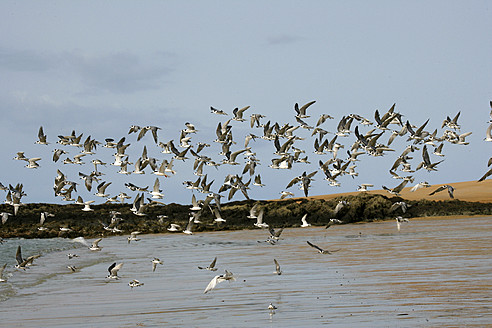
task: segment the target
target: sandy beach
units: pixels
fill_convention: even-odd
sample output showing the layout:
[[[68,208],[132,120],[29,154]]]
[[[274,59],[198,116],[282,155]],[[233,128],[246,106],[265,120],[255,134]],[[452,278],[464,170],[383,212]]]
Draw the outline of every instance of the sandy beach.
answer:
[[[435,184],[428,188],[422,188],[414,192],[410,192],[411,186],[403,189],[401,193],[401,197],[408,200],[420,200],[422,199],[438,201],[449,200],[451,199],[446,191],[439,192],[431,196],[428,194],[441,186],[446,184],[455,187],[454,195],[455,199],[463,201],[474,202],[492,203],[492,180],[488,179],[481,182],[474,181],[458,182]],[[361,192],[348,192],[346,193],[338,193],[315,196],[307,197],[311,199],[323,199],[327,200],[342,196],[355,195],[359,194]],[[379,194],[387,196],[393,196],[389,193],[382,189],[366,191],[370,194]]]

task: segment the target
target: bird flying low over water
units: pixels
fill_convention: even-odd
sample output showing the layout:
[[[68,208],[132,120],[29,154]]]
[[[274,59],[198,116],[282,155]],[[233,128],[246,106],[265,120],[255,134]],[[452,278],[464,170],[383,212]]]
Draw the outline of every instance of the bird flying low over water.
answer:
[[[330,250],[325,250],[316,245],[311,243],[312,242],[307,241],[307,244],[312,247],[318,250],[318,253],[323,254],[333,254],[331,253],[336,252],[340,250],[340,249],[329,251]]]
[[[158,258],[154,258],[151,262],[152,264],[152,271],[154,272],[156,270],[157,264],[159,264],[163,265],[163,261],[159,260]]]
[[[277,260],[275,259],[274,258],[274,263],[276,268],[274,272],[272,273],[279,275],[283,274],[282,273],[281,268],[280,270],[280,266]]]
[[[123,263],[119,263],[117,266],[116,262],[114,263],[108,267],[108,269],[109,275],[105,278],[110,279],[119,279],[118,272],[121,268],[123,265]]]
[[[24,259],[22,256],[21,250],[21,246],[19,245],[16,252],[16,257],[17,265],[15,265],[15,268],[22,269],[26,270],[26,266],[28,266],[32,265],[34,259],[35,259],[41,256],[42,255],[38,255],[30,256],[28,258]]]
[[[211,271],[216,271],[217,269],[216,267],[215,269],[216,261],[217,261],[217,257],[215,257],[209,266],[205,267],[198,266],[198,269],[205,269]]]
[[[301,227],[308,227],[312,225],[308,223],[306,219],[308,214],[306,213],[301,219]]]
[[[133,289],[135,287],[143,286],[145,284],[135,279],[134,279],[130,281],[128,285]]]
[[[0,282],[5,282],[7,281],[7,277],[3,275],[3,273],[6,267],[7,263],[5,263],[0,269]]]
[[[400,231],[400,226],[402,222],[409,222],[409,220],[405,218],[403,218],[400,216],[399,216],[395,218],[397,225],[397,230]]]
[[[232,272],[230,272],[227,270],[225,270],[225,274],[218,275],[213,278],[207,286],[204,291],[204,294],[208,292],[216,287],[218,283],[225,281],[234,281],[236,280]]]

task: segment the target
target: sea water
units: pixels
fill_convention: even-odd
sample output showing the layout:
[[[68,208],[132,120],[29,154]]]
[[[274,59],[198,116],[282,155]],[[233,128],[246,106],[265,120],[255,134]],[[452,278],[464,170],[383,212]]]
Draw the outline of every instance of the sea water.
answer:
[[[327,325],[338,327],[413,327],[486,326],[492,322],[492,217],[483,218],[433,219],[416,219],[402,225],[399,232],[394,221],[320,227],[285,229],[276,245],[265,242],[269,235],[265,229],[186,234],[139,235],[140,241],[128,243],[126,235],[104,238],[100,243],[101,251],[91,251],[81,244],[67,239],[8,239],[0,247],[0,264],[9,263],[4,274],[11,275],[8,282],[0,284],[0,327],[227,327],[313,327]],[[14,269],[16,248],[22,246],[23,257],[42,253],[26,271]],[[207,294],[202,293],[210,280],[225,270],[232,272],[237,280],[221,282]],[[108,267],[114,262],[123,263],[118,280],[106,279]],[[336,252],[321,255],[305,241]],[[216,256],[218,271],[199,270],[198,266],[207,267]],[[164,262],[153,273],[151,261],[155,256]],[[131,289],[127,283],[136,278],[145,285]],[[282,275],[275,274],[274,258],[280,263]],[[267,309],[271,302],[278,308],[274,312]],[[79,257],[69,259],[66,253],[77,253]],[[70,272],[68,265],[78,267],[77,272]]]

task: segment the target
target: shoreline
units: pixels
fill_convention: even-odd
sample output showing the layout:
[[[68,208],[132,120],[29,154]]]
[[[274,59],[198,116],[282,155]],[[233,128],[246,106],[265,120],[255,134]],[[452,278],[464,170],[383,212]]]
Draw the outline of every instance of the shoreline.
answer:
[[[228,231],[254,229],[255,220],[248,218],[251,209],[256,203],[264,212],[263,221],[275,229],[301,226],[301,217],[307,214],[307,221],[314,226],[325,226],[334,220],[339,220],[344,223],[368,222],[389,220],[399,216],[410,219],[433,218],[474,217],[478,216],[485,217],[492,216],[492,203],[470,202],[457,199],[449,200],[408,200],[402,197],[382,195],[377,193],[360,192],[353,195],[338,195],[332,199],[312,198],[285,199],[281,201],[259,201],[251,200],[237,201],[221,204],[221,215],[227,222],[214,222],[215,216],[209,209],[201,210],[200,223],[193,227],[193,232],[212,231]],[[84,212],[81,205],[70,204],[66,205],[46,204],[26,204],[21,207],[17,216],[11,216],[6,223],[0,226],[0,238],[20,237],[25,238],[47,238],[60,237],[73,238],[81,236],[86,237],[95,237],[127,234],[133,231],[144,233],[171,233],[166,229],[172,224],[179,224],[181,231],[185,229],[190,219],[190,205],[173,204],[148,206],[144,216],[138,216],[131,212],[131,204],[101,204],[92,206],[93,211]],[[117,225],[121,232],[111,232],[104,229],[103,225],[108,225],[111,221],[111,211],[117,211],[122,219]],[[54,213],[54,217],[49,217],[42,226],[47,229],[39,231],[40,212]],[[391,209],[396,202],[406,202],[406,210],[399,208]],[[1,204],[0,212],[10,210],[10,205]],[[341,202],[347,204],[337,210]],[[69,231],[61,231],[60,228],[69,228]]]

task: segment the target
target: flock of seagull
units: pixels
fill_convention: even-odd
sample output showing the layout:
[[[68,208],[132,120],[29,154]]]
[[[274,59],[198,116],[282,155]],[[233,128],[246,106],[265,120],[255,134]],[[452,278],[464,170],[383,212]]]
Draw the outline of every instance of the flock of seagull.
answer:
[[[132,212],[143,217],[148,206],[164,205],[161,201],[164,197],[160,179],[175,177],[174,161],[193,162],[191,171],[198,179],[182,181],[183,186],[192,192],[193,209],[210,208],[219,222],[226,221],[221,217],[220,200],[227,192],[227,199],[232,200],[239,192],[248,200],[251,188],[264,186],[258,169],[262,162],[255,151],[251,141],[262,140],[272,144],[273,157],[268,167],[277,170],[292,170],[298,166],[311,167],[310,155],[318,158],[318,168],[309,170],[297,169],[302,173],[294,176],[280,193],[281,199],[296,195],[288,190],[297,184],[306,198],[317,174],[321,172],[329,186],[341,186],[343,176],[358,177],[357,166],[362,156],[381,157],[397,150],[391,148],[396,139],[406,140],[407,145],[388,169],[390,176],[402,182],[394,187],[381,186],[390,193],[398,196],[408,183],[414,183],[414,173],[422,169],[432,172],[436,171],[444,156],[443,149],[445,144],[468,145],[466,139],[472,132],[460,133],[459,112],[452,118],[446,116],[440,128],[445,130],[438,134],[438,128],[427,130],[429,119],[418,125],[414,125],[395,109],[395,104],[383,114],[375,109],[373,121],[357,114],[342,116],[335,130],[330,131],[325,127],[327,121],[335,119],[329,114],[321,114],[315,125],[309,122],[309,112],[315,101],[311,101],[301,106],[294,104],[295,124],[266,121],[266,115],[251,113],[248,127],[253,131],[244,137],[244,146],[240,146],[240,141],[232,135],[235,130],[243,131],[247,128],[245,116],[250,106],[233,109],[231,118],[225,111],[211,107],[211,114],[229,117],[223,122],[218,122],[213,142],[219,146],[218,158],[211,154],[212,144],[201,141],[191,141],[199,132],[192,123],[186,122],[177,139],[163,139],[158,135],[161,127],[131,125],[127,135],[118,139],[107,138],[102,142],[88,136],[83,140],[83,133],[60,134],[56,143],[60,148],[53,149],[52,161],[64,165],[79,165],[84,168],[86,158],[90,158],[93,170],[79,171],[78,175],[88,192],[92,192],[96,199],[83,200],[81,195],[76,196],[79,182],[70,178],[58,168],[53,187],[54,195],[63,201],[83,205],[82,211],[92,211],[91,205],[99,198],[107,202],[124,202],[128,199],[134,198]],[[111,166],[118,168],[118,174],[136,176],[152,174],[156,176],[152,189],[129,182],[124,184],[127,190],[111,195],[107,190],[115,187],[105,178],[107,161],[97,157],[96,151],[99,146],[114,150]],[[27,195],[21,182],[7,187],[0,183],[0,190],[7,191],[5,203],[13,205],[13,212],[1,217],[6,220],[10,214],[16,215],[23,204],[21,198]],[[154,146],[143,144],[141,155],[132,161],[127,151],[132,144],[126,140],[132,134],[136,134],[136,144],[143,142],[149,133]],[[41,156],[28,157],[20,150],[13,159],[26,162],[25,168],[36,169],[40,167]],[[218,187],[214,187],[215,179],[209,181],[206,167],[215,168],[214,174],[225,171],[224,182]],[[41,125],[35,143],[44,147],[49,146],[48,138]],[[445,189],[453,199],[453,186],[443,186],[428,194],[430,196]],[[313,147],[311,151],[304,147],[307,137],[298,132],[305,130],[311,139]],[[413,186],[410,191],[432,186],[424,180]],[[371,183],[362,183],[356,190],[364,192],[375,185]],[[492,114],[487,131],[485,141],[491,141]],[[151,156],[149,149],[160,149],[160,158]],[[421,151],[421,161],[414,163],[414,153]],[[195,192],[205,194],[205,200],[197,200]],[[492,168],[478,180],[482,181],[492,174]],[[347,149],[344,157],[341,149]],[[383,136],[389,136],[384,143]],[[235,169],[241,164],[242,170]],[[431,158],[431,154],[440,159]],[[492,157],[488,164],[492,166]],[[211,207],[212,200],[216,205]]]
[[[325,122],[334,118],[327,114],[322,114],[313,126],[308,123],[308,110],[316,101],[312,101],[301,106],[294,104],[296,125],[273,123],[260,114],[250,114],[249,127],[263,133],[259,136],[249,132],[244,139],[244,146],[236,150],[238,142],[233,136],[233,124],[244,124],[244,116],[250,106],[233,109],[232,116],[217,125],[215,142],[220,146],[219,159],[215,159],[206,151],[212,145],[204,142],[191,143],[198,131],[192,123],[187,122],[179,134],[179,140],[162,141],[158,135],[161,128],[154,126],[131,126],[128,134],[137,134],[136,142],[143,140],[148,133],[165,158],[161,159],[150,156],[145,144],[142,153],[133,163],[126,151],[130,145],[124,136],[119,139],[108,138],[102,143],[88,136],[82,141],[83,134],[72,133],[58,136],[57,144],[64,148],[53,149],[52,161],[66,165],[85,165],[84,158],[92,157],[93,170],[89,173],[79,172],[79,178],[83,180],[83,186],[91,193],[96,185],[94,195],[109,203],[116,202],[124,203],[128,199],[134,198],[131,210],[136,216],[145,216],[147,207],[164,205],[160,200],[164,198],[160,185],[160,178],[170,178],[175,175],[174,161],[189,161],[192,157],[193,171],[198,180],[183,180],[183,186],[192,192],[189,223],[184,229],[178,224],[169,222],[167,231],[193,234],[194,225],[200,224],[201,211],[210,210],[215,218],[213,223],[222,224],[226,221],[221,214],[221,199],[226,192],[228,201],[240,194],[248,200],[250,187],[264,187],[257,169],[261,162],[249,142],[263,139],[272,144],[273,157],[268,168],[280,170],[292,170],[294,166],[310,165],[308,150],[296,147],[304,138],[294,132],[299,129],[307,130],[313,140],[313,155],[320,157],[317,170],[305,170],[288,181],[285,190],[297,185],[307,198],[314,178],[320,171],[330,186],[340,186],[342,177],[347,175],[353,178],[358,176],[356,169],[361,156],[381,157],[395,151],[391,146],[396,138],[406,139],[408,145],[396,158],[389,170],[391,177],[403,181],[394,187],[381,186],[391,194],[398,195],[408,183],[414,183],[413,173],[421,169],[436,171],[438,166],[443,160],[434,160],[430,155],[442,158],[446,155],[442,154],[444,144],[467,145],[466,137],[472,132],[460,133],[459,112],[452,118],[446,117],[441,126],[444,131],[438,135],[438,129],[426,130],[429,119],[417,126],[403,119],[403,114],[396,112],[394,105],[384,113],[375,110],[373,121],[354,113],[341,118],[335,131],[330,132],[323,127]],[[124,186],[135,195],[133,197],[122,191],[112,196],[106,191],[113,183],[104,179],[105,173],[100,169],[108,163],[96,157],[96,148],[100,146],[115,150],[111,165],[119,169],[117,173],[125,175],[142,175],[149,173],[156,176],[152,189],[127,182]],[[53,190],[56,197],[82,206],[81,211],[92,211],[93,199],[84,201],[80,195],[75,198],[79,183],[68,178],[61,169],[57,169]],[[0,183],[0,189],[7,192],[5,203],[12,205],[14,211],[0,213],[3,225],[10,217],[17,215],[23,204],[21,200],[26,194],[22,183],[7,187]],[[255,220],[254,227],[268,229],[270,235],[265,242],[276,245],[284,228],[275,229],[264,222],[264,209],[257,203],[251,209],[247,218]],[[215,169],[231,168],[219,188],[213,188],[214,180],[208,181],[206,166]],[[223,281],[234,281],[237,277],[226,269],[223,274],[215,275],[203,291],[207,294]],[[39,169],[42,157],[28,157],[20,150],[13,160],[25,161],[28,169]],[[110,211],[110,224],[101,223],[104,230],[119,233],[118,224],[122,219],[118,211]],[[22,258],[20,245],[16,252],[17,269],[26,270],[39,255]],[[82,244],[92,251],[101,251],[101,237],[89,244],[82,236],[73,240]],[[107,279],[119,279],[118,273],[124,264],[114,262],[109,266]],[[389,212],[401,211],[404,215],[410,205],[403,202],[395,202]],[[44,130],[40,126],[36,143],[45,146],[50,144]],[[452,199],[454,188],[444,184],[431,192],[429,196],[446,190]],[[307,241],[308,245],[321,254],[332,254],[340,249],[328,250]],[[38,230],[44,230],[43,223],[54,214],[41,212]],[[492,141],[492,111],[486,134],[485,141]],[[129,243],[139,241],[139,231],[133,231],[127,239]],[[432,187],[425,181],[414,185],[410,191]],[[217,256],[209,265],[198,269],[216,271]],[[357,190],[363,193],[375,185],[363,182]],[[349,205],[346,201],[340,201],[334,210],[334,214]],[[151,262],[153,271],[164,262],[155,257]],[[412,161],[414,152],[420,152],[421,160],[415,166]],[[211,114],[229,116],[222,110],[211,107]],[[133,279],[128,285],[132,288],[142,286],[143,282]],[[282,274],[278,261],[273,258],[276,276]],[[395,219],[400,232],[400,224],[409,220],[398,215]],[[350,146],[341,143],[342,139],[349,140],[349,136],[356,136]],[[301,219],[300,227],[309,227],[306,214]],[[5,282],[8,278],[3,274],[6,264],[0,270],[0,282]],[[295,195],[291,192],[282,190],[281,199]],[[242,173],[232,173],[232,168],[242,164]],[[479,181],[483,181],[492,174],[491,168]],[[342,222],[333,218],[326,227]],[[277,307],[270,303],[268,308],[272,314]],[[156,217],[162,222],[168,218],[163,215]],[[74,266],[69,264],[68,269],[72,271],[79,270]],[[78,150],[70,158],[71,148]],[[75,254],[68,254],[69,259],[79,256]],[[206,195],[203,200],[198,198],[200,194]],[[385,143],[382,137],[389,134]],[[492,157],[487,165],[492,166]],[[342,156],[344,147],[347,155]],[[362,133],[361,128],[369,129]]]

